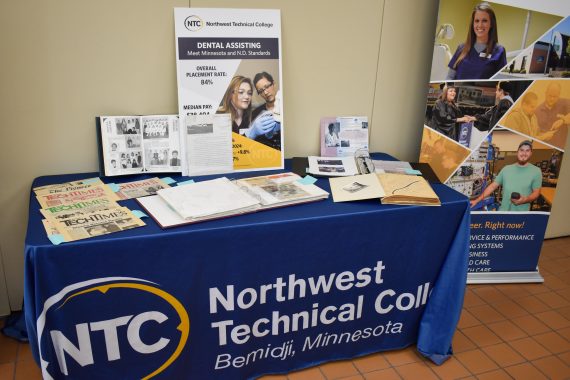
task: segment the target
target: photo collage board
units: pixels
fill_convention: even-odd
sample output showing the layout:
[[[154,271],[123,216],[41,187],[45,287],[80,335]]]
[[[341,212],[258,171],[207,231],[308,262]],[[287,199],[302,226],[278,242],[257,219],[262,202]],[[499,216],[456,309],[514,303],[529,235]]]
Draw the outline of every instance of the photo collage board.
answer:
[[[547,5],[535,4],[536,9],[526,9],[517,1],[490,2],[441,0],[436,28],[430,79],[428,87],[419,162],[428,162],[441,181],[469,198],[471,209],[471,234],[468,282],[503,277],[492,274],[520,273],[509,278],[517,281],[542,282],[537,264],[549,216],[555,197],[570,124],[570,4],[560,7],[565,9],[547,9]]]

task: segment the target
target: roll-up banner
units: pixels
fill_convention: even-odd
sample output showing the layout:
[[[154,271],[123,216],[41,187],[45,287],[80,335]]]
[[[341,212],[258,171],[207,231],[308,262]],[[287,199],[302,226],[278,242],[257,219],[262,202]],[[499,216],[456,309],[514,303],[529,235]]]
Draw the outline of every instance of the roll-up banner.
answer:
[[[491,2],[440,0],[420,155],[420,161],[429,163],[441,181],[470,198],[472,210],[468,283],[514,282],[542,282],[537,265],[551,209],[556,198],[556,189],[567,141],[570,119],[570,2],[551,2],[507,1]]]

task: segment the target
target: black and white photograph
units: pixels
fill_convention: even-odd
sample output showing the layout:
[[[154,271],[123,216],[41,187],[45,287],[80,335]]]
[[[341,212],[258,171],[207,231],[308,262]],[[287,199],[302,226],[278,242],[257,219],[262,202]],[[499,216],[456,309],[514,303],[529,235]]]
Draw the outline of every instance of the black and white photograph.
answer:
[[[344,190],[348,192],[353,193],[357,192],[369,186],[355,181],[341,188]]]
[[[161,139],[169,137],[169,122],[167,117],[163,117],[149,118],[148,117],[143,119],[143,139]]]
[[[336,160],[330,159],[332,160],[325,160],[321,159],[316,162],[320,165],[337,165],[342,166],[343,164],[342,160]]]
[[[318,169],[320,172],[331,173],[345,173],[345,169],[344,167],[326,166],[319,166]]]
[[[140,126],[139,119],[135,117],[120,117],[115,119],[116,131],[116,135],[135,134],[140,134]]]
[[[274,184],[259,186],[265,191],[274,197],[280,200],[284,200],[298,198],[302,196],[310,195],[299,187],[293,184],[289,183],[283,184]]]
[[[202,124],[198,124],[188,125],[187,128],[187,134],[191,135],[198,134],[209,134],[213,133],[213,123],[206,123]]]

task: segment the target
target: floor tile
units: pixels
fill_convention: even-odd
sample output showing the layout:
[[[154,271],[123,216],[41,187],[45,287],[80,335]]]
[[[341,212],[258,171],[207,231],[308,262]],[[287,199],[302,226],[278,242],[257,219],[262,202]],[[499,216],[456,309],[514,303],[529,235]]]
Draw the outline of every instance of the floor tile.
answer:
[[[498,369],[498,367],[483,351],[479,350],[473,350],[471,351],[463,352],[456,355],[457,359],[473,374],[479,374],[490,371]]]
[[[560,329],[570,327],[570,321],[555,311],[549,311],[547,312],[539,313],[535,315],[535,316],[548,326],[553,329]]]
[[[529,294],[525,287],[524,287],[519,284],[498,284],[493,287],[498,290],[502,293],[509,299],[515,299],[521,297],[528,296]],[[499,301],[500,303],[504,301]]]
[[[549,292],[547,293],[541,294],[539,298],[541,302],[542,302],[551,308],[554,309],[570,306],[570,301],[567,300],[556,292]]]
[[[505,368],[505,371],[511,375],[514,379],[519,380],[548,380],[544,374],[531,364],[528,362]]]
[[[505,367],[525,362],[525,358],[524,358],[511,347],[507,343],[503,343],[496,345],[488,346],[481,349],[500,366]]]
[[[16,363],[15,380],[42,380],[41,372],[38,366],[34,362],[26,361],[18,361]]]
[[[291,380],[326,380],[326,378],[321,372],[318,367],[313,367],[311,368],[310,368],[298,371],[292,372],[288,374],[288,379]]]
[[[473,288],[473,292],[488,303],[495,303],[505,301],[509,299],[505,294],[491,286],[487,285],[483,285],[478,287]]]
[[[34,361],[34,360],[30,346],[28,343],[20,343],[19,342],[18,347],[17,361]]]
[[[537,296],[529,296],[527,297],[523,297],[515,300],[515,302],[525,309],[530,314],[534,314],[548,311],[552,308],[543,303]]]
[[[470,372],[454,357],[452,357],[441,365],[436,365],[430,361],[426,362],[432,370],[440,379],[445,380],[457,379],[465,377],[470,375]]]
[[[512,300],[500,302],[492,305],[497,310],[507,318],[514,318],[530,314],[526,310]]]
[[[505,320],[505,316],[504,316],[491,306],[489,305],[482,305],[473,307],[469,311],[476,319],[485,324]]]
[[[560,308],[556,310],[558,313],[568,320],[570,320],[570,306],[568,307]]]
[[[477,346],[467,337],[460,331],[456,329],[452,342],[452,346],[453,352],[457,354],[458,353],[475,349]]]
[[[533,338],[548,350],[554,354],[558,354],[570,351],[570,342],[557,333],[555,332],[547,332],[549,333],[540,334],[533,337]]]
[[[528,336],[526,333],[510,321],[506,320],[508,321],[504,321],[488,324],[488,328],[496,334],[500,338],[505,341],[509,341],[523,338]]]
[[[328,380],[338,379],[359,374],[358,370],[356,368],[351,361],[335,361],[320,365],[321,372],[325,375]]]
[[[343,377],[342,380],[363,380],[365,379],[363,375],[359,374],[357,375],[355,375],[347,377]]]
[[[477,380],[512,380],[512,377],[506,372],[502,369],[498,369],[493,371],[484,373],[477,376]]]
[[[518,317],[511,320],[512,322],[520,328],[527,334],[532,336],[533,335],[539,334],[551,331],[549,327],[533,316],[531,315],[525,315],[527,316]]]
[[[550,355],[550,352],[536,341],[531,337],[513,341],[507,343],[521,355],[528,360],[533,360]]]
[[[487,304],[484,300],[468,289],[465,294],[464,304],[463,306],[468,309],[472,307],[483,305]]]
[[[527,291],[528,295],[536,295],[552,291],[552,290],[542,283],[538,283],[534,284],[521,284],[520,286],[526,291]]]
[[[565,289],[556,291],[556,293],[565,299],[570,302],[570,288]]]
[[[463,309],[458,324],[457,328],[464,328],[476,326],[481,324],[481,321],[471,314],[467,309]]]
[[[414,380],[418,379],[427,380],[438,380],[438,378],[432,370],[425,363],[421,362],[417,362],[395,367],[396,372],[405,380]]]
[[[15,340],[7,337],[0,333],[0,364],[3,363],[12,362],[16,360],[18,348],[18,342]]]
[[[533,361],[532,360],[532,364],[536,367],[542,372],[550,379],[556,380],[560,379],[561,380],[570,378],[570,366],[559,358],[555,356],[551,356]]]
[[[352,360],[353,363],[361,373],[365,373],[387,368],[391,367],[388,362],[384,357],[384,353],[377,353],[358,358]]]
[[[485,326],[482,325],[464,329],[461,331],[475,344],[480,347],[497,344],[503,341],[489,329]]]
[[[388,369],[381,370],[368,373],[364,374],[364,378],[367,380],[401,380],[401,378],[396,371],[392,368],[388,368]]]
[[[556,331],[567,340],[570,341],[570,327],[562,329]]]
[[[10,362],[6,363],[0,364],[0,379],[13,379],[14,377],[15,367],[15,363],[13,362]]]
[[[402,350],[390,351],[384,353],[384,358],[393,366],[398,366],[415,362],[424,361],[416,352],[414,347],[410,347]]]
[[[567,353],[559,354],[558,356],[562,361],[568,365],[570,365],[570,352],[565,352]]]

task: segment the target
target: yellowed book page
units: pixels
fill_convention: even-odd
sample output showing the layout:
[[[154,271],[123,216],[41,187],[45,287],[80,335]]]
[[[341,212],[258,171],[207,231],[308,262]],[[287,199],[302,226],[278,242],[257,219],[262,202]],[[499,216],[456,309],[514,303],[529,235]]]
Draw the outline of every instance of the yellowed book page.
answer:
[[[347,177],[337,177],[329,179],[334,202],[342,202],[378,198],[384,197],[385,193],[383,187],[379,181],[376,174],[371,173],[369,174],[359,175]]]
[[[438,201],[434,203],[439,203],[439,199],[427,181],[423,177],[401,174],[387,173],[377,174],[377,175],[386,193],[383,203],[389,203],[391,198],[399,200],[409,204],[419,203],[423,203],[422,200],[429,201]]]

